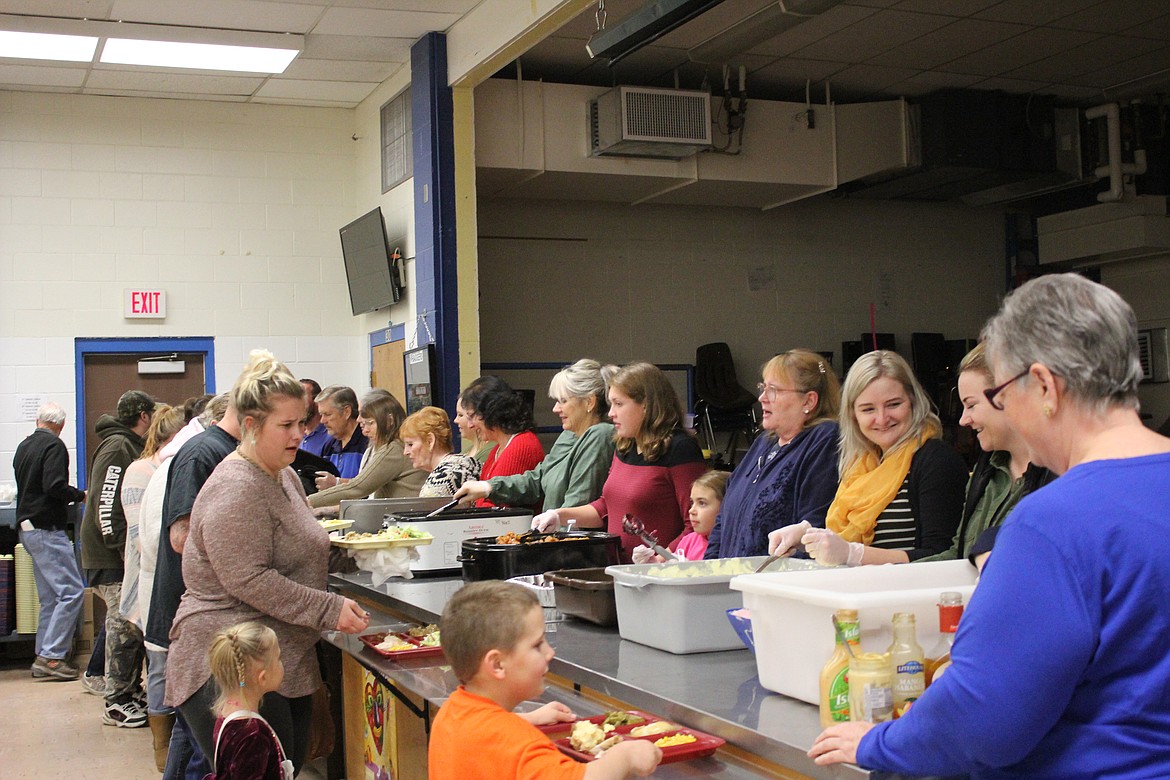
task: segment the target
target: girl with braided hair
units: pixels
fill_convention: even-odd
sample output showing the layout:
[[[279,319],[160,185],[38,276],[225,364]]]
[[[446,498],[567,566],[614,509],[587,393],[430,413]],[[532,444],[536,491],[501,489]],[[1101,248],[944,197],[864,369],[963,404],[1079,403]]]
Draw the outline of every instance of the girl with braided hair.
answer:
[[[284,676],[277,636],[273,629],[256,622],[243,622],[216,634],[208,653],[208,663],[219,693],[215,703],[215,750],[212,755],[214,780],[292,780],[293,769],[274,730],[258,712],[263,695],[279,688]]]

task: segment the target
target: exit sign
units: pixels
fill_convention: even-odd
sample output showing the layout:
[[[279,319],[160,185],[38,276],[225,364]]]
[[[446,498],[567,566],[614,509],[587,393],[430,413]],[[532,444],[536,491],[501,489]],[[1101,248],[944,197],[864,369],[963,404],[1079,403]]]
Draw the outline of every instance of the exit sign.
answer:
[[[124,289],[124,318],[153,318],[166,319],[166,292],[162,290],[136,289]]]

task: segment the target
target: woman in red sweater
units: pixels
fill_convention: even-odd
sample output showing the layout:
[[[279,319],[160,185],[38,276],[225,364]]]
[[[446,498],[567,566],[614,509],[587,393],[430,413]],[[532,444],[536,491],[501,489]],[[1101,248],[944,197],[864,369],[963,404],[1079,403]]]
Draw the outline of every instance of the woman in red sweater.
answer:
[[[461,395],[462,406],[478,433],[481,441],[495,443],[495,447],[484,461],[480,476],[484,480],[497,476],[520,474],[532,469],[544,459],[545,452],[533,430],[532,412],[522,397],[503,380],[494,376],[482,376],[472,382]],[[490,507],[497,505],[482,498],[475,506]]]
[[[542,530],[552,529],[571,520],[583,528],[607,527],[608,532],[622,536],[623,559],[628,563],[633,549],[641,540],[622,531],[622,519],[628,515],[642,521],[646,528],[672,549],[683,535],[691,530],[688,514],[692,482],[707,470],[700,447],[693,437],[682,428],[682,408],[678,396],[661,370],[649,363],[639,362],[623,367],[610,381],[608,395],[610,406],[609,416],[615,426],[616,452],[600,498],[590,504],[546,512],[534,518],[533,526]]]

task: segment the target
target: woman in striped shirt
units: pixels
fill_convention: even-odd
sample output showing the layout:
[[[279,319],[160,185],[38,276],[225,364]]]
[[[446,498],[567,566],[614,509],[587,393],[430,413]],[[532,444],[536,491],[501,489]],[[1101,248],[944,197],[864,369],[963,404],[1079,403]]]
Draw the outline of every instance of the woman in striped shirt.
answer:
[[[949,549],[961,515],[968,470],[956,452],[941,440],[941,423],[932,411],[929,399],[903,358],[891,351],[878,350],[862,356],[851,368],[843,387],[840,420],[841,437],[839,467],[842,479],[827,516],[825,529],[791,527],[772,532],[770,548],[784,551],[802,542],[810,556],[827,565],[851,565],[911,562]]]

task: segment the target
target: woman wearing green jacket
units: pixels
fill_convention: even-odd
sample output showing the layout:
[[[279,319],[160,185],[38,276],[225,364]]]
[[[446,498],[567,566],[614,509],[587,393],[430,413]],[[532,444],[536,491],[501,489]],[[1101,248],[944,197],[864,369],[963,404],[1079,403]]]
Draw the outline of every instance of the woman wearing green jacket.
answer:
[[[555,402],[552,410],[561,418],[563,430],[544,460],[533,469],[520,474],[464,483],[454,496],[465,503],[490,497],[494,503],[509,505],[542,505],[544,510],[587,504],[599,497],[613,458],[615,445],[613,425],[604,421],[607,415],[606,378],[614,370],[590,359],[582,359],[558,372],[550,383],[549,395]]]

